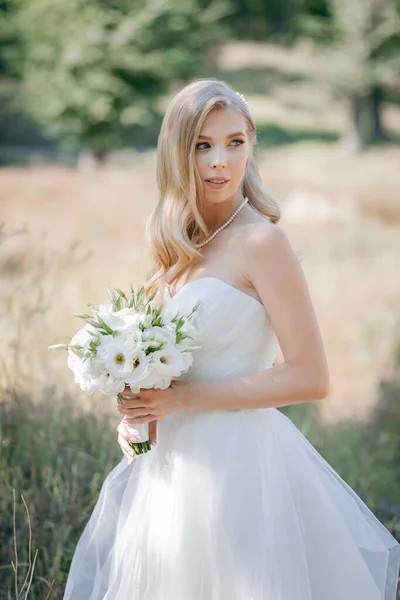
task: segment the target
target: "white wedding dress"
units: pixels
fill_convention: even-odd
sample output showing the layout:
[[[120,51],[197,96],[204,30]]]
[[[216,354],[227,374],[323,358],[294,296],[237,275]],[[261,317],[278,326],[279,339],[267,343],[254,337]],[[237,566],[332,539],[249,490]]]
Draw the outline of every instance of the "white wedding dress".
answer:
[[[137,456],[134,465],[128,466],[125,456],[105,479],[97,503],[77,545],[68,577],[64,600],[395,600],[400,560],[400,545],[356,494],[323,458],[288,417],[275,407],[252,410],[207,410],[185,411],[158,420],[158,444],[148,453]],[[272,367],[276,355],[277,339],[263,305],[246,293],[215,277],[203,277],[189,282],[167,301],[167,311],[189,313],[197,300],[202,303],[195,314],[196,340],[203,347],[194,353],[194,364],[182,379],[199,380],[230,378]]]

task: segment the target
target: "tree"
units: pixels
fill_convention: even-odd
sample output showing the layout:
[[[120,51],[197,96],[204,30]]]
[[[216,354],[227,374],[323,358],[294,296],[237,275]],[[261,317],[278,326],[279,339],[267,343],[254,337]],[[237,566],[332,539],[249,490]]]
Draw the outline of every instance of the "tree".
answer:
[[[149,125],[158,113],[156,101],[174,79],[187,80],[203,65],[215,43],[224,33],[219,24],[220,17],[227,9],[226,2],[214,3],[210,0],[199,12],[196,0],[74,0],[14,0],[13,23],[17,36],[17,43],[12,62],[22,81],[18,101],[19,105],[42,126],[47,135],[60,137],[65,146],[87,146],[100,160],[109,149],[124,145],[124,131],[135,125]]]
[[[329,23],[325,25],[326,37],[326,49],[322,56],[322,71],[318,73],[330,84],[337,94],[349,99],[352,127],[346,134],[345,139],[354,150],[361,150],[372,142],[386,138],[381,119],[381,109],[384,91],[400,87],[400,13],[398,0],[329,0],[331,17]]]
[[[8,14],[9,4],[8,0],[0,0],[0,77],[4,72],[7,73],[7,62],[6,57],[10,50],[10,48],[15,41],[11,30],[8,24]]]

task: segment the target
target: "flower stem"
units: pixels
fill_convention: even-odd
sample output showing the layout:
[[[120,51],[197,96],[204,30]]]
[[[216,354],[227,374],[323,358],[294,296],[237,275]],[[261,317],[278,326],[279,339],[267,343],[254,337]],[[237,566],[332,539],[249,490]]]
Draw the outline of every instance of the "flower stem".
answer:
[[[144,442],[136,443],[128,442],[131,448],[133,448],[136,454],[142,454],[147,452],[151,450],[151,444],[149,440],[148,440]]]

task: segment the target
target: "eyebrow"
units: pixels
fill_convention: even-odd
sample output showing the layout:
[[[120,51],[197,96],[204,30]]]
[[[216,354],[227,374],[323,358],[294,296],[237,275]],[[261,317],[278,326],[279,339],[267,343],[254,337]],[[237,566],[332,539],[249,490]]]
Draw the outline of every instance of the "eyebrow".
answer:
[[[226,136],[227,139],[237,136],[245,136],[245,133],[239,131],[234,133],[233,133]],[[209,140],[213,139],[211,137],[200,134],[199,137],[200,138]]]

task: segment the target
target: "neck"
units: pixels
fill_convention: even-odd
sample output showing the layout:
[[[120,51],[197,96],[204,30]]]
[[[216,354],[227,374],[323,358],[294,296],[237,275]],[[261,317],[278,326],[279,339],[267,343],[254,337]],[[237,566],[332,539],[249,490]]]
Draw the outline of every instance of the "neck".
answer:
[[[234,196],[229,198],[222,202],[216,203],[210,203],[207,207],[207,212],[204,219],[211,233],[224,224],[232,215],[237,208],[241,205],[244,200],[244,195],[240,192]]]

